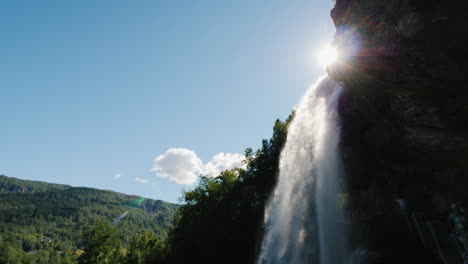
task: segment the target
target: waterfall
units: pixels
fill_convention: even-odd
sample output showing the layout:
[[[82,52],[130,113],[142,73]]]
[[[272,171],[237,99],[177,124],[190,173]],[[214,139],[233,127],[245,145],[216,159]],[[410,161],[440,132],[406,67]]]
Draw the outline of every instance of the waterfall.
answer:
[[[301,264],[309,263],[332,264],[345,263],[345,244],[343,222],[343,216],[338,201],[338,195],[340,191],[340,176],[342,169],[338,150],[339,136],[339,117],[337,111],[337,107],[342,88],[340,84],[326,77],[321,77],[318,82],[311,86],[296,107],[294,119],[289,127],[286,143],[280,157],[279,174],[278,182],[265,210],[265,234],[257,264],[271,264],[288,263]]]

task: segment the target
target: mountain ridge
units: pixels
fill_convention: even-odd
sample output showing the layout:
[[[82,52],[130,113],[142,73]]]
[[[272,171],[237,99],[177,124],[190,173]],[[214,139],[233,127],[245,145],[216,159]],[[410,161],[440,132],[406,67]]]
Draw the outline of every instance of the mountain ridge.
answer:
[[[179,205],[170,203],[117,192],[86,187],[75,187],[68,185],[26,180],[0,175],[0,241],[25,252],[32,252],[48,250],[52,252],[63,252],[64,256],[69,255],[82,247],[82,232],[93,227],[96,222],[100,220],[116,226],[122,234],[123,243],[128,243],[134,235],[149,230],[155,233],[159,238],[164,238],[168,230],[172,225],[172,218]]]

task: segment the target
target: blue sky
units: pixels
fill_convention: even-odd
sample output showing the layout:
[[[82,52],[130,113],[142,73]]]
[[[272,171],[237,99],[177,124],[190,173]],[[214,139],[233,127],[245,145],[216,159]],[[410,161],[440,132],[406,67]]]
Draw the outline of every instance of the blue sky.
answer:
[[[324,71],[315,59],[317,50],[331,42],[335,31],[329,12],[333,4],[331,0],[247,0],[225,1],[211,0],[189,1],[70,0],[40,1],[6,0],[0,2],[0,123],[2,127],[0,134],[0,174],[19,178],[101,188],[174,202],[181,196],[181,190],[193,187],[191,174],[234,164],[247,147],[257,148],[263,138],[270,138],[275,118],[285,119],[308,86]],[[170,173],[180,174],[179,179]],[[179,167],[177,162],[187,162]]]

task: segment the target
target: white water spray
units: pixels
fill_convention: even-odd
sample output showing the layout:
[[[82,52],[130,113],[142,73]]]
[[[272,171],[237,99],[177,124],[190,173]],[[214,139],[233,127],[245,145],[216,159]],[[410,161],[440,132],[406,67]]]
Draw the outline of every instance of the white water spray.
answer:
[[[257,264],[274,264],[285,263],[304,264],[308,263],[335,264],[345,263],[345,244],[343,222],[343,216],[338,203],[338,195],[340,191],[339,181],[342,170],[338,149],[339,137],[339,117],[337,111],[337,107],[342,88],[340,84],[324,76],[306,92],[296,109],[295,118],[289,126],[287,140],[281,155],[278,182],[273,195],[265,211],[265,218],[266,230],[259,258]]]

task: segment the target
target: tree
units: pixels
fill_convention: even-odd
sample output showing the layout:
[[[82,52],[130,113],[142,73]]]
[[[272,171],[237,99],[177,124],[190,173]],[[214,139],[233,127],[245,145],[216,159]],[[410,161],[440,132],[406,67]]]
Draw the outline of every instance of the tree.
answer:
[[[133,264],[156,263],[161,263],[163,260],[165,247],[163,242],[157,238],[155,234],[148,230],[143,233],[135,235],[129,246],[127,258],[127,264]]]
[[[20,264],[23,256],[22,257],[23,253],[22,251],[11,246],[6,243],[1,243],[0,246],[0,264]]]
[[[101,220],[98,220],[93,228],[83,233],[84,254],[80,255],[79,262],[81,264],[114,264],[121,263],[122,256],[119,250],[122,246],[121,236],[114,225],[110,225]]]
[[[287,128],[293,117],[294,113],[284,122],[277,120],[273,128],[273,135],[271,139],[262,141],[262,147],[255,152],[249,148],[245,151],[247,169],[236,169],[223,172],[217,177],[201,176],[198,186],[193,190],[185,192],[183,197],[184,205],[180,208],[174,228],[170,231],[167,243],[167,262],[176,264],[189,263],[234,263],[254,263],[256,255],[258,242],[261,239],[265,205],[277,181],[279,157],[287,136]]]

